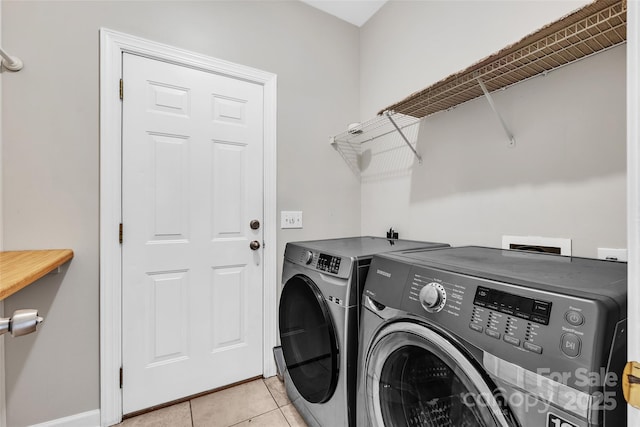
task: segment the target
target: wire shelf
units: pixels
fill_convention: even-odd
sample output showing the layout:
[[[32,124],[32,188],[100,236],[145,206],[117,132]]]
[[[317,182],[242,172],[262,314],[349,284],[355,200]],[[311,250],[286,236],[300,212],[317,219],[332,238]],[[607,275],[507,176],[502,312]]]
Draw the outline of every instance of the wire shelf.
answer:
[[[421,164],[423,160],[401,130],[416,124],[423,118],[435,113],[451,109],[458,105],[484,95],[498,116],[509,138],[511,147],[515,145],[515,138],[493,104],[490,93],[574,62],[626,42],[627,36],[627,0],[597,0],[544,27],[513,44],[457,73],[453,74],[438,82],[380,111],[378,116],[331,138],[330,142],[340,153],[353,172],[359,175],[362,169],[362,144],[397,131]]]
[[[467,68],[444,79],[384,109],[420,118],[442,111],[447,110],[467,101],[483,96],[483,91],[478,83],[478,79],[482,80],[490,92],[505,88],[519,82],[550,71],[625,42],[627,37],[626,25],[627,21],[626,15],[627,7],[626,0],[597,0],[525,37],[517,42]]]
[[[363,144],[398,131],[407,142],[402,130],[419,123],[421,119],[411,116],[390,111],[386,111],[372,119],[349,128],[348,130],[330,138],[330,142],[342,156],[353,172],[359,175],[362,169],[361,160],[363,149]],[[413,150],[416,157],[421,161],[420,157],[410,143],[405,143]]]

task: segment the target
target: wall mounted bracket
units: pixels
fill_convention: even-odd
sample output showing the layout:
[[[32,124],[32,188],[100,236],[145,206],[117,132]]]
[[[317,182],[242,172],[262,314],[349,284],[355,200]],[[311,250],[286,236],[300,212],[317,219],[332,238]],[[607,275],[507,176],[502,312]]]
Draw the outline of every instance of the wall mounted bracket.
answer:
[[[502,116],[497,109],[490,94],[481,78],[477,77],[476,79],[478,82],[487,100],[493,111],[497,116],[509,140],[508,147],[515,147],[515,138],[513,134],[507,125]]]
[[[392,124],[396,130],[400,135],[408,147],[409,147],[420,164],[424,163],[423,162],[422,158],[411,144],[403,132],[401,128],[397,125],[395,121],[392,117],[392,113],[388,110],[384,112],[384,114]]]
[[[0,57],[1,55],[0,63],[3,67],[10,71],[16,72],[23,68],[23,62],[18,58],[10,55],[0,47]]]

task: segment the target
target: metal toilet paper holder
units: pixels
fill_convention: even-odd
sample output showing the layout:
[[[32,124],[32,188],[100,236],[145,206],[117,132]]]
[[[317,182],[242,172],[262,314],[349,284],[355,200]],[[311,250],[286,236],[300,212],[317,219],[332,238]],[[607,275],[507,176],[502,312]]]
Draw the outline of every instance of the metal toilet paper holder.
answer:
[[[14,337],[17,337],[29,334],[36,331],[39,324],[43,322],[43,317],[38,316],[38,311],[34,309],[22,309],[14,311],[12,318],[0,318],[0,336],[8,332]]]

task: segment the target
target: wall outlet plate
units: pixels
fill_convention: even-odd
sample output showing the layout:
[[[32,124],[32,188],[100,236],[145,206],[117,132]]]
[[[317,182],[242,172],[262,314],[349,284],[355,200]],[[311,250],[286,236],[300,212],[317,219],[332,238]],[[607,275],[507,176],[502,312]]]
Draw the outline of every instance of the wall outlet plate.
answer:
[[[302,215],[302,211],[281,211],[281,229],[299,229],[303,228]]]
[[[617,261],[627,261],[628,259],[627,253],[627,249],[622,249],[602,248],[598,248],[598,259]]]

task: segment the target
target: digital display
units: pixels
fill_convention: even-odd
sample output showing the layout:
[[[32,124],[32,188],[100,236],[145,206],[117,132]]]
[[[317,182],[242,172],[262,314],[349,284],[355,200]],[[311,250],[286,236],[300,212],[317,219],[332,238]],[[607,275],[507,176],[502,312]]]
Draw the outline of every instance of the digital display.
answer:
[[[535,299],[520,296],[497,290],[478,286],[474,300],[474,304],[488,309],[495,310],[510,315],[546,325],[549,323],[550,312],[552,303]]]
[[[324,254],[320,254],[317,262],[316,269],[334,274],[338,274],[339,269],[340,265],[341,259],[340,257],[336,257]]]

